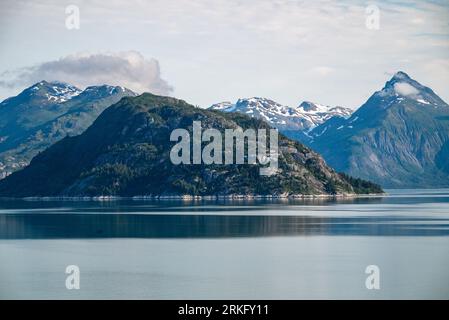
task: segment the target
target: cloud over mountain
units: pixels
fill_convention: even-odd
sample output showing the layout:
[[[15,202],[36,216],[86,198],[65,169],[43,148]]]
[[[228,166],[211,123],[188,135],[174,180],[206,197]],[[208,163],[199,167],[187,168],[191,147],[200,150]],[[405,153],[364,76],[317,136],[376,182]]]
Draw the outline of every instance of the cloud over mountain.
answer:
[[[419,93],[419,91],[411,85],[407,83],[404,82],[394,83],[394,90],[399,94],[405,96],[411,96],[415,95]]]
[[[21,85],[28,85],[42,80],[53,81],[63,81],[81,87],[106,84],[124,86],[136,92],[149,92],[160,95],[169,95],[174,89],[161,76],[159,62],[153,58],[147,59],[140,53],[136,51],[126,51],[115,53],[79,53],[66,56],[57,60],[49,61],[33,66],[8,71],[0,75],[0,86],[7,87],[15,87]]]

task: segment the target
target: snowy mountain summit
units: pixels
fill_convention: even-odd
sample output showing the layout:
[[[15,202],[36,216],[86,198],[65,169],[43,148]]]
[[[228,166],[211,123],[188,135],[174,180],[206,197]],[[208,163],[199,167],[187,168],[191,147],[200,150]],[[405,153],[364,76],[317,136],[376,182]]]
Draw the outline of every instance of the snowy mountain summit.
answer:
[[[429,88],[422,85],[418,82],[410,77],[404,71],[399,71],[389,80],[381,90],[376,92],[375,96],[383,102],[385,107],[389,107],[395,103],[400,103],[401,101],[408,100],[414,101],[422,105],[429,105],[436,106],[445,105],[445,103]]]
[[[212,105],[209,109],[227,112],[238,112],[262,119],[281,131],[300,131],[307,132],[331,118],[337,116],[347,118],[352,114],[352,109],[341,107],[331,107],[307,101],[303,102],[297,107],[285,106],[267,98],[255,97],[251,98],[240,99],[234,104],[227,102],[223,102]]]
[[[65,102],[80,94],[83,91],[74,86],[69,84],[57,81],[53,81],[49,82],[45,81],[41,81],[27,89],[31,95],[33,93],[41,95],[46,98],[47,101],[52,102],[60,103]]]
[[[137,95],[124,87],[107,85],[91,86],[83,90],[72,85],[58,81],[47,81],[43,80],[25,89],[16,96],[7,99],[0,103],[0,179],[28,165],[32,158],[54,143],[68,136],[74,136],[81,133],[90,126],[102,111],[112,104],[117,102],[123,97]]]

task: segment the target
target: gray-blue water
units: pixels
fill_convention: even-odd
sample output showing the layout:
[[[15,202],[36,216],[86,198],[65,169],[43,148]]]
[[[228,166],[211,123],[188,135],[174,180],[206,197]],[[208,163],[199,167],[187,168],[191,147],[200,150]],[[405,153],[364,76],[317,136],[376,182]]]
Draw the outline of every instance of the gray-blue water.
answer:
[[[0,298],[63,299],[93,298],[98,299],[118,298],[153,299],[373,299],[385,298],[389,299],[424,298],[449,299],[449,189],[434,190],[389,190],[389,196],[335,201],[331,200],[234,202],[130,201],[91,202],[57,201],[0,201]],[[70,264],[80,268],[80,290],[66,289],[66,268]],[[364,271],[369,264],[379,266],[380,289],[369,290],[364,283],[369,275]]]

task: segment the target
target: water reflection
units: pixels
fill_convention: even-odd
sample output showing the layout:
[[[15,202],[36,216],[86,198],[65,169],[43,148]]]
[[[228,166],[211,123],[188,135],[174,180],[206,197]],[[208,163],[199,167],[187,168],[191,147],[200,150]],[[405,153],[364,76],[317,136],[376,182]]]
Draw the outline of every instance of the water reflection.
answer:
[[[89,238],[204,238],[329,235],[406,236],[428,236],[449,235],[449,189],[437,189],[435,190],[390,190],[389,196],[346,199],[267,200],[217,201],[146,201],[142,200],[96,201],[46,201],[0,200],[0,239]]]
[[[41,213],[37,214],[10,214],[0,215],[0,239],[36,239],[59,238],[209,238],[316,235],[320,235],[413,236],[424,236],[449,235],[449,219],[437,218],[428,219],[408,217],[353,217],[349,218],[341,217],[281,216],[201,215],[167,215],[103,214],[78,214]]]

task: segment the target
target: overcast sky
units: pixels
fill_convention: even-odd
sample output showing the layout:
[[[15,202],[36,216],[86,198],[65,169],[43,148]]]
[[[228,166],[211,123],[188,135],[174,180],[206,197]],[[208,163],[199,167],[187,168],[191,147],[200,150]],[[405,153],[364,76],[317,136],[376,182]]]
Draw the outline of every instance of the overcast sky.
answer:
[[[240,97],[260,96],[270,98],[282,104],[297,105],[304,99],[330,105],[340,105],[355,108],[361,105],[375,90],[379,90],[395,71],[402,70],[423,84],[431,87],[449,103],[449,1],[308,1],[286,0],[174,0],[46,1],[0,0],[0,99],[16,94],[26,86],[42,79],[70,82],[81,87],[104,83],[122,85],[139,92],[147,91],[174,96],[203,107],[222,101],[234,101]],[[66,28],[66,5],[75,4],[80,9],[80,29]],[[366,28],[367,7],[374,3],[380,10],[379,29]]]

